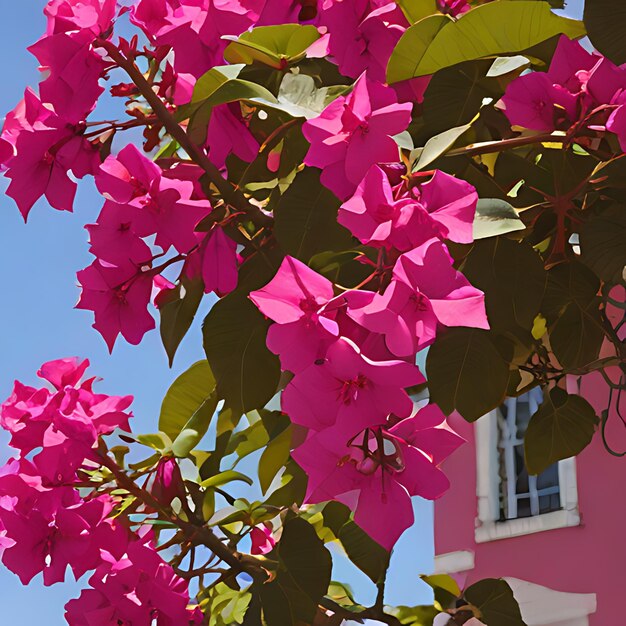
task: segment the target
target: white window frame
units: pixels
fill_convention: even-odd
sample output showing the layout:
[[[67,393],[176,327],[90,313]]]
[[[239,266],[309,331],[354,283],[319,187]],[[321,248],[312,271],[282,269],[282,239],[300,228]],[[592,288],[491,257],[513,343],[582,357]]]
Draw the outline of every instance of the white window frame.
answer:
[[[576,462],[574,457],[559,462],[558,466],[561,506],[561,510],[529,517],[500,521],[500,505],[499,453],[498,449],[499,435],[497,409],[480,418],[475,424],[475,430],[477,465],[477,482],[478,516],[476,520],[475,539],[477,543],[481,543],[566,527],[578,526],[581,522],[578,506],[578,496],[576,470]]]

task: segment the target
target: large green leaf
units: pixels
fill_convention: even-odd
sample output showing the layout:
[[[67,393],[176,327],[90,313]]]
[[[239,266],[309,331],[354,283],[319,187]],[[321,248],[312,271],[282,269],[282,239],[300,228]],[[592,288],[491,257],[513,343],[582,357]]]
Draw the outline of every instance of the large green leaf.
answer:
[[[624,36],[626,29],[626,4],[620,0],[585,0],[584,7],[584,21],[589,38],[596,49],[617,64],[622,64],[626,62],[626,40]]]
[[[512,205],[503,200],[495,198],[485,198],[478,201],[475,219],[473,224],[475,240],[493,237],[525,229],[525,225]]]
[[[295,63],[304,58],[306,49],[321,36],[315,26],[295,24],[281,24],[257,27],[248,32],[245,32],[229,44],[224,53],[224,58],[231,63],[241,63],[250,64],[258,62],[276,69],[284,69],[287,65]]]
[[[456,21],[437,15],[424,18],[408,29],[398,43],[390,59],[387,71],[388,82],[393,83],[419,76],[434,74],[439,70],[465,61],[492,56],[518,53],[561,33],[577,39],[585,34],[585,27],[581,22],[553,14],[548,3],[529,0],[498,0],[477,7]]]
[[[527,331],[532,329],[534,320],[540,310],[546,286],[547,278],[541,257],[527,243],[521,243],[502,237],[495,237],[475,243],[463,266],[463,272],[472,284],[485,292],[487,313],[491,328],[498,331],[514,330],[519,327]]]
[[[236,413],[240,414],[265,406],[277,391],[280,375],[280,365],[277,357],[266,348],[266,334],[270,323],[244,294],[233,292],[216,303],[205,319],[203,327],[204,348],[217,382],[217,394]]]
[[[432,136],[440,133],[448,129],[470,123],[488,100],[494,102],[503,95],[504,87],[497,79],[486,76],[492,63],[488,60],[475,60],[442,70],[433,76],[424,94],[423,111],[424,128],[419,136]]]
[[[161,338],[171,366],[178,347],[191,326],[204,294],[204,286],[201,278],[191,279],[184,277],[179,285],[167,295],[167,299],[159,304]]]
[[[382,578],[389,565],[390,553],[376,542],[353,521],[348,521],[343,525],[339,531],[338,537],[349,559],[374,582],[379,582]]]
[[[582,397],[568,394],[560,388],[555,388],[544,394],[544,401],[537,412],[532,417],[525,436],[525,460],[529,473],[538,475],[555,462],[578,454],[591,442],[598,419],[592,406]]]
[[[313,526],[301,518],[295,517],[285,522],[277,551],[279,562],[276,578],[272,581],[263,585],[260,592],[266,626],[290,626],[299,622],[312,623],[316,613],[318,604],[328,589],[331,579],[332,559],[330,553],[318,537]]]
[[[581,259],[589,267],[605,282],[616,284],[626,282],[626,208],[619,204],[614,204],[597,214],[589,215],[580,232]]]
[[[465,590],[465,599],[479,611],[480,619],[486,626],[527,626],[522,618],[519,606],[508,583],[501,579],[484,579],[472,585]]]
[[[567,368],[578,368],[589,364],[598,358],[604,335],[604,331],[600,310],[601,301],[597,294],[601,283],[592,272],[578,261],[557,266],[549,271],[546,294],[542,308],[542,312],[548,321],[550,344],[561,365]]]
[[[212,370],[206,361],[198,361],[176,379],[168,391],[162,403],[159,421],[159,429],[168,435],[173,441],[172,449],[177,456],[185,456],[202,438],[207,431],[217,406],[216,383]]]
[[[325,505],[322,513],[325,525],[340,541],[349,559],[375,583],[379,582],[383,577],[389,565],[390,553],[376,542],[351,519],[351,511],[346,505],[333,501]]]
[[[455,328],[447,331],[439,337],[428,353],[426,366],[428,382],[431,398],[447,415],[456,410],[468,421],[474,421],[500,405],[505,398],[510,369],[492,342],[488,331],[468,328]]]
[[[350,232],[337,223],[337,213],[341,202],[333,194],[320,183],[320,171],[314,168],[307,168],[299,173],[274,210],[275,222],[274,233],[282,249],[288,254],[306,262],[319,252],[343,250],[352,247],[353,242]]]

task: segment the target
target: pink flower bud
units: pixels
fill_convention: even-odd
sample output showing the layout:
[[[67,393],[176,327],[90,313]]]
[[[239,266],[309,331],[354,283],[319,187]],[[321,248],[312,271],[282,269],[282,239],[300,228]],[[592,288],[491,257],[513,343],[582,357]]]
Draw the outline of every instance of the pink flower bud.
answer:
[[[183,479],[178,465],[175,459],[171,457],[164,457],[159,461],[151,490],[151,494],[161,503],[165,505],[170,505],[175,498],[183,499],[184,495]]]

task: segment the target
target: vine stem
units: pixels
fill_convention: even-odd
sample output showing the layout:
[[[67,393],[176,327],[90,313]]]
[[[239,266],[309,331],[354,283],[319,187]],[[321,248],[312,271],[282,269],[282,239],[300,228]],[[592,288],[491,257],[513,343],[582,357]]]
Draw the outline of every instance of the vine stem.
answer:
[[[219,170],[209,159],[205,152],[192,141],[185,130],[176,120],[163,101],[158,95],[133,61],[124,56],[117,46],[110,41],[99,37],[95,42],[96,46],[104,49],[108,55],[119,67],[125,71],[136,86],[143,97],[150,106],[167,131],[187,153],[192,160],[203,169],[211,183],[215,186],[225,202],[243,212],[260,228],[272,224],[272,218],[264,213],[256,206],[249,202],[245,195],[222,176]]]

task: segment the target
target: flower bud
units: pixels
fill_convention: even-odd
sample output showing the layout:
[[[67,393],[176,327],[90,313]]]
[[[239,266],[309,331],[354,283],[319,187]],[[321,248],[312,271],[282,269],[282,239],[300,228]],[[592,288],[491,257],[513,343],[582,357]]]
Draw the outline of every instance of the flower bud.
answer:
[[[171,457],[163,457],[158,464],[153,484],[151,488],[151,494],[161,503],[165,505],[170,505],[175,498],[183,499],[185,495],[182,476],[178,465],[175,459]]]

